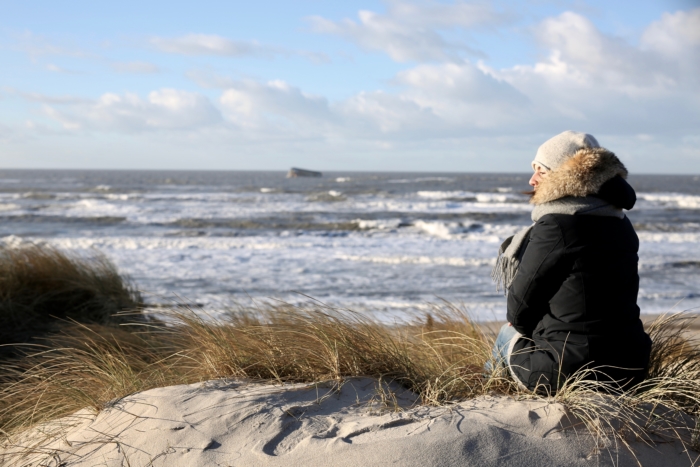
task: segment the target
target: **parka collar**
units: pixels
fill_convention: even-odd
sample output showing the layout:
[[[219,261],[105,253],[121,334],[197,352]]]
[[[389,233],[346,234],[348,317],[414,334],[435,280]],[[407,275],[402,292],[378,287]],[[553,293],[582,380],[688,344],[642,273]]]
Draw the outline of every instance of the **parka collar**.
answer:
[[[628,172],[623,163],[611,152],[603,148],[585,148],[578,151],[567,161],[555,170],[550,172],[540,183],[531,199],[532,204],[539,205],[565,197],[584,197],[597,194],[605,183],[617,176],[627,178]]]

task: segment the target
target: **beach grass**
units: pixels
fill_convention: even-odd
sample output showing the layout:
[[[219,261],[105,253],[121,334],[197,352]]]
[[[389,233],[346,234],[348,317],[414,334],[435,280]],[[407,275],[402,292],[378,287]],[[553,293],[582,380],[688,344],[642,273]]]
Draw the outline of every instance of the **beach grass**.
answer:
[[[131,393],[163,386],[192,383],[223,378],[240,378],[255,382],[318,382],[362,376],[395,381],[418,394],[423,404],[441,405],[489,394],[502,394],[525,399],[537,399],[565,404],[576,423],[603,439],[616,439],[622,444],[641,439],[649,443],[679,439],[689,446],[697,445],[694,421],[700,406],[700,352],[697,345],[683,337],[684,314],[662,317],[648,328],[654,340],[653,362],[649,378],[636,387],[623,390],[594,381],[584,372],[572,376],[557,394],[548,397],[523,391],[503,372],[484,374],[483,366],[490,358],[494,335],[486,333],[461,310],[448,304],[437,305],[427,320],[399,325],[380,323],[356,313],[313,302],[303,306],[284,304],[235,310],[218,320],[186,309],[174,310],[167,313],[167,325],[141,323],[117,326],[72,324],[44,340],[42,346],[27,347],[23,358],[3,366],[0,388],[0,428],[7,436],[88,407],[96,412]]]
[[[105,256],[96,251],[82,256],[61,251],[48,245],[27,244],[17,248],[0,246],[0,347],[0,359],[13,349],[5,344],[32,342],[34,338],[59,330],[63,321],[70,320],[84,323],[115,324],[126,320],[117,313],[126,310],[139,310],[142,301],[139,293]],[[131,315],[129,321],[138,320],[138,315]]]
[[[513,385],[507,377],[496,375],[484,376],[483,365],[490,357],[493,338],[485,333],[460,310],[448,304],[436,307],[430,318],[421,322],[392,325],[377,322],[357,313],[312,302],[304,306],[283,304],[231,310],[223,317],[216,319],[185,309],[164,311],[166,324],[137,323],[118,327],[94,324],[66,324],[61,331],[43,339],[41,345],[21,347],[24,357],[3,366],[0,387],[0,429],[9,434],[87,407],[97,411],[116,400],[132,393],[156,387],[226,378],[242,378],[255,382],[313,382],[367,376],[395,381],[421,395],[423,403],[436,405],[477,396],[491,391],[510,392]]]
[[[411,322],[383,323],[356,312],[310,300],[301,306],[282,303],[241,306],[214,317],[182,307],[158,311],[160,320],[147,320],[143,311],[136,314],[115,310],[111,319],[81,321],[69,309],[58,327],[27,345],[14,345],[16,357],[0,365],[0,431],[6,439],[29,428],[89,408],[96,412],[133,393],[157,387],[226,378],[272,383],[338,381],[353,377],[370,377],[394,381],[417,393],[423,405],[442,405],[489,394],[499,394],[563,404],[570,412],[573,426],[581,426],[601,440],[612,439],[626,446],[635,439],[649,442],[679,440],[691,448],[698,445],[695,422],[700,412],[700,347],[684,332],[690,320],[685,313],[663,316],[646,328],[654,341],[648,380],[632,388],[616,388],[590,379],[592,368],[573,375],[555,395],[545,396],[520,389],[505,371],[484,372],[484,366],[490,359],[495,334],[471,319],[465,310],[446,302],[435,304],[430,313]],[[61,274],[79,263],[74,278],[94,265],[110,279],[116,272],[108,262],[84,262],[71,257],[72,266],[50,255],[42,265],[54,263]],[[128,287],[111,289],[128,304],[136,303]],[[85,275],[97,289],[95,271]],[[47,280],[38,284],[55,283],[64,291],[64,282]],[[50,290],[36,286],[47,297],[56,297]],[[50,266],[37,269],[45,276],[50,276]],[[15,260],[23,256],[4,256]],[[17,283],[33,283],[27,279]]]

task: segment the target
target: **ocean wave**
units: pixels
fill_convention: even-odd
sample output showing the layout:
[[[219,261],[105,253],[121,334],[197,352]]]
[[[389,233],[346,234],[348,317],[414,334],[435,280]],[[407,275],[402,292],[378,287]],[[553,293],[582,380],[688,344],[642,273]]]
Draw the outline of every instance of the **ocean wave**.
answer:
[[[352,221],[355,222],[359,229],[364,230],[389,230],[396,229],[400,227],[404,227],[412,225],[411,223],[399,218],[391,218],[389,219],[370,219],[372,220],[356,219]]]
[[[100,238],[82,237],[73,237],[71,238],[57,238],[51,239],[50,243],[60,248],[73,249],[84,249],[99,248],[112,251],[125,250],[162,250],[166,251],[173,250],[221,250],[225,251],[234,250],[274,250],[296,248],[313,248],[316,244],[308,242],[272,242],[254,237],[133,237],[104,237]]]
[[[423,198],[439,200],[449,200],[453,199],[472,200],[476,200],[476,193],[471,192],[467,191],[419,191],[416,193],[419,197]]]
[[[467,267],[493,266],[495,263],[495,258],[488,259],[484,258],[439,257],[429,256],[409,256],[405,255],[397,256],[371,256],[349,255],[340,254],[335,257],[345,261],[365,262],[387,264],[409,264],[432,265]]]
[[[693,269],[700,268],[700,259],[686,259],[670,261],[665,261],[664,258],[657,258],[651,261],[640,261],[639,267],[640,271],[644,273],[658,271]]]
[[[528,201],[527,196],[504,192],[496,193],[478,193],[466,191],[418,191],[417,194],[420,197],[435,200],[442,200],[469,201],[481,203],[524,203]]]
[[[672,268],[700,268],[700,260],[684,260],[682,261],[677,261],[666,263],[666,266]]]
[[[413,225],[420,230],[430,235],[441,238],[453,238],[454,236],[481,229],[483,229],[483,225],[476,223],[448,222],[435,222],[418,220]]]
[[[21,198],[31,200],[51,200],[56,199],[56,195],[51,193],[41,192],[29,192],[21,194]]]
[[[638,199],[639,199],[654,205],[665,207],[685,209],[700,209],[700,196],[675,193],[642,193],[638,194]]]
[[[7,223],[11,222],[34,223],[40,224],[47,223],[90,224],[105,225],[120,224],[128,219],[123,216],[67,216],[26,214],[10,215],[0,217],[1,220]]]
[[[476,197],[476,201],[483,203],[504,203],[513,202],[526,203],[530,200],[526,196],[522,195],[499,193],[478,193]]]
[[[409,183],[437,181],[450,181],[454,178],[446,177],[419,177],[417,178],[391,179],[386,181],[386,183],[393,183],[398,184]]]
[[[183,218],[163,224],[165,226],[171,226],[187,228],[221,228],[239,230],[282,230],[315,231],[323,230],[334,231],[349,231],[362,229],[358,221],[326,221],[311,219],[305,220],[301,219],[286,219],[282,217],[270,217],[268,218],[238,219],[222,218]]]
[[[313,202],[333,202],[346,201],[347,199],[342,192],[335,190],[323,191],[325,192],[314,193],[307,196],[306,200]]]
[[[675,232],[671,233],[663,232],[643,232],[638,232],[638,236],[641,242],[658,243],[696,243],[700,242],[700,233],[682,232]]]
[[[700,223],[692,222],[677,222],[673,223],[657,222],[641,222],[637,223],[634,223],[635,230],[639,232],[643,231],[650,232],[700,232]]]
[[[10,203],[6,204],[0,203],[0,212],[3,211],[10,211],[20,209],[20,206],[16,204]]]

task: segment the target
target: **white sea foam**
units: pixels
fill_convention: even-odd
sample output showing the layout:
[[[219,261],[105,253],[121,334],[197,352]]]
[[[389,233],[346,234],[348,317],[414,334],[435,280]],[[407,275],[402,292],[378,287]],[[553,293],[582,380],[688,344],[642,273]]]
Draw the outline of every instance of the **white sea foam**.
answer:
[[[666,207],[675,207],[683,209],[700,209],[700,196],[680,194],[676,193],[638,193],[638,198],[654,205],[658,205]]]
[[[0,238],[2,245],[8,248],[16,248],[21,247],[25,245],[35,243],[14,235],[4,237]]]
[[[408,183],[415,183],[435,181],[449,181],[453,178],[445,177],[417,177],[419,178],[400,179],[396,179],[388,180],[387,183],[401,183],[399,184]]]
[[[641,242],[658,243],[692,243],[697,244],[700,240],[700,232],[647,232],[644,231],[638,232],[638,236]]]
[[[419,229],[431,235],[442,238],[450,238],[457,234],[464,233],[468,228],[457,222],[435,222],[418,220],[414,225]]]
[[[458,200],[475,200],[479,203],[504,203],[516,201],[523,202],[528,199],[522,195],[515,195],[511,193],[477,193],[466,191],[418,191],[417,194],[419,197],[437,200],[449,200],[453,199]]]
[[[356,219],[352,221],[357,223],[359,229],[369,230],[371,229],[382,230],[397,229],[402,222],[402,219],[390,219],[372,220]]]
[[[418,256],[364,256],[342,255],[338,255],[335,257],[344,260],[388,264],[411,264],[434,265],[441,265],[465,267],[470,267],[493,266],[495,263],[495,258],[490,259],[486,258],[468,258],[446,257]]]
[[[417,194],[419,197],[438,200],[456,199],[460,199],[471,198],[476,199],[476,193],[467,191],[418,191]]]

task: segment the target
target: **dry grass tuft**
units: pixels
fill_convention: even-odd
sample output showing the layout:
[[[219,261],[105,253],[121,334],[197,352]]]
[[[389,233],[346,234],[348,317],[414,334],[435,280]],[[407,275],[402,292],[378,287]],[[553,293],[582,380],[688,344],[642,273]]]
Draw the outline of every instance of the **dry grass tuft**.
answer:
[[[465,312],[449,304],[437,305],[427,321],[396,325],[382,324],[357,313],[312,302],[304,306],[281,305],[235,310],[219,320],[183,309],[168,312],[167,326],[140,323],[138,332],[100,325],[71,325],[46,341],[46,348],[28,347],[24,358],[4,367],[0,390],[0,428],[7,438],[34,425],[68,415],[88,406],[96,411],[129,394],[152,388],[229,377],[280,382],[315,382],[365,376],[396,381],[419,394],[425,404],[438,405],[496,392],[523,398],[542,398],[522,391],[499,371],[484,376],[483,367],[490,358],[494,336],[484,334]],[[594,369],[572,376],[558,393],[545,399],[566,405],[572,416],[604,445],[631,446],[631,440],[641,440],[651,444],[658,441],[679,440],[691,448],[698,446],[695,422],[700,406],[700,355],[697,345],[681,336],[686,318],[682,314],[660,318],[648,328],[654,339],[653,364],[649,379],[636,387],[623,390],[593,380]]]
[[[379,323],[354,312],[312,303],[306,306],[279,305],[236,310],[217,320],[186,310],[168,312],[167,326],[142,324],[137,332],[97,325],[74,325],[47,339],[45,347],[26,347],[24,359],[4,367],[0,381],[0,429],[9,434],[87,407],[99,410],[112,401],[138,391],[174,384],[185,384],[219,378],[232,377],[281,382],[309,382],[335,380],[356,376],[367,376],[396,381],[420,394],[425,403],[438,405],[453,400],[475,397],[491,390],[507,391],[511,384],[500,376],[483,377],[483,365],[490,357],[492,338],[482,333],[462,311],[447,305],[435,309],[431,330],[421,323],[395,326]]]
[[[32,244],[18,248],[0,247],[0,345],[30,342],[34,337],[44,335],[59,328],[59,320],[74,320],[79,322],[106,324],[123,322],[124,318],[114,317],[119,311],[138,309],[141,303],[140,294],[118,272],[112,263],[105,257],[98,253],[83,257],[63,252],[49,246]]]
[[[352,311],[330,307],[319,303],[312,303],[305,306],[283,305],[231,312],[226,320],[216,325],[193,313],[179,313],[176,337],[178,347],[191,349],[187,354],[206,370],[208,378],[234,376],[282,382],[309,382],[323,380],[337,380],[352,376],[367,376],[392,379],[420,394],[424,402],[436,405],[452,400],[474,397],[502,383],[500,378],[483,378],[483,365],[491,356],[492,338],[483,333],[469,318],[465,312],[449,304],[437,305],[426,324],[386,325]]]

